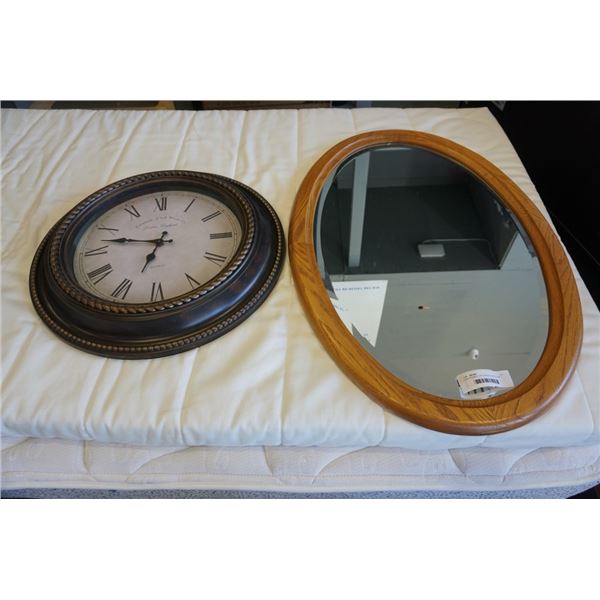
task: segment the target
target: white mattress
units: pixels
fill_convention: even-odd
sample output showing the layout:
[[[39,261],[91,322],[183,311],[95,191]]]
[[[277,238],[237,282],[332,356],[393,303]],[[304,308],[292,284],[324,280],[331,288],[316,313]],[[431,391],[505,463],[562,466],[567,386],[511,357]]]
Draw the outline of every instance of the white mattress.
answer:
[[[444,136],[481,153],[508,174],[547,216],[541,201],[508,139],[487,109],[372,109],[340,110],[325,109],[296,111],[50,111],[2,110],[2,351],[3,382],[2,441],[13,446],[8,456],[31,447],[45,447],[44,453],[72,465],[83,481],[91,482],[69,457],[117,447],[176,457],[214,451],[234,462],[253,453],[288,452],[291,458],[312,454],[368,457],[374,452],[390,452],[399,456],[448,456],[467,448],[506,459],[484,460],[488,476],[506,477],[505,467],[544,448],[558,473],[575,445],[591,461],[586,481],[593,481],[600,435],[600,315],[576,270],[584,317],[583,349],[573,376],[549,411],[524,427],[492,436],[459,436],[434,432],[408,422],[373,403],[340,372],[316,339],[302,311],[287,264],[274,291],[253,317],[222,338],[197,350],[159,360],[123,361],[90,356],[64,344],[41,323],[28,298],[27,276],[34,250],[49,227],[78,201],[107,183],[140,172],[165,169],[186,169],[223,174],[248,184],[268,199],[287,228],[296,191],[309,166],[333,144],[358,132],[384,128],[418,129]],[[4,470],[4,485],[25,484],[18,471],[36,479],[21,455],[16,471]],[[457,476],[444,459],[430,477]],[[120,482],[118,469],[109,481]],[[467,480],[470,472],[468,459],[465,465]]]
[[[55,488],[129,491],[134,490],[213,490],[278,492],[307,494],[385,492],[405,493],[418,492],[420,497],[459,492],[482,497],[487,495],[527,497],[566,497],[593,486],[600,478],[600,448],[591,445],[573,448],[558,448],[507,450],[488,448],[472,448],[429,452],[380,447],[365,448],[225,447],[152,448],[140,446],[27,438],[4,440],[2,452],[3,491],[31,488]]]

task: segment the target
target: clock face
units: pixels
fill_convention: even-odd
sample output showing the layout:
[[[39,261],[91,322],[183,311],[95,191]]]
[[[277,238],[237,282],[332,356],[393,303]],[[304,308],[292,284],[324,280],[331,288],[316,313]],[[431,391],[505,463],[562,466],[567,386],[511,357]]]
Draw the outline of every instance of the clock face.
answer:
[[[109,209],[85,228],[76,246],[73,262],[75,276],[81,287],[94,296],[113,302],[131,304],[160,302],[186,294],[209,281],[225,269],[239,248],[241,237],[241,226],[234,214],[225,204],[208,195],[186,190],[165,190],[159,192],[147,193],[125,201]]]

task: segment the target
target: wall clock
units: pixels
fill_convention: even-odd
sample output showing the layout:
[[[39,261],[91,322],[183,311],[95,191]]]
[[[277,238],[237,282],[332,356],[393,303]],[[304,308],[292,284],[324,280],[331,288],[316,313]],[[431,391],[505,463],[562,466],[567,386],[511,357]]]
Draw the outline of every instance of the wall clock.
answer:
[[[67,342],[85,351],[109,357],[136,359],[158,357],[189,350],[219,337],[246,319],[266,299],[276,282],[283,264],[285,248],[283,231],[276,213],[266,200],[248,186],[218,175],[188,171],[159,171],[133,176],[113,183],[87,197],[62,218],[48,233],[37,250],[30,270],[30,293],[35,308],[46,325]]]
[[[342,141],[325,153],[310,169],[298,190],[289,228],[290,261],[296,287],[313,330],[338,365],[367,395],[398,415],[430,429],[457,434],[484,435],[516,428],[539,416],[555,400],[574,369],[582,339],[582,313],[575,281],[562,246],[544,217],[522,190],[494,165],[476,153],[449,140],[423,132],[395,130],[366,132]]]

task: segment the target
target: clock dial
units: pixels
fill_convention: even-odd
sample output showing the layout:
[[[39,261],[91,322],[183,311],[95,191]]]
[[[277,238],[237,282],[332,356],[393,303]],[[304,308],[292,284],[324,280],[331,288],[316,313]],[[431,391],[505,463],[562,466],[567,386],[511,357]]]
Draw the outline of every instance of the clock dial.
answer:
[[[141,195],[116,205],[87,226],[77,244],[73,263],[75,276],[79,284],[92,295],[113,302],[134,304],[160,302],[186,294],[209,281],[225,269],[236,253],[241,241],[241,226],[234,214],[225,204],[205,194],[183,190],[166,190]]]

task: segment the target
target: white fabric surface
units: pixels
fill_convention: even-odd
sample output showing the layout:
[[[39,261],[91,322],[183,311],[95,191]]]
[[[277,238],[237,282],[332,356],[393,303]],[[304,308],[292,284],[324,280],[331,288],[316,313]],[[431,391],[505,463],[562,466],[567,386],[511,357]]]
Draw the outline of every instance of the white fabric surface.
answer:
[[[532,490],[563,488],[578,488],[585,489],[600,481],[600,448],[593,446],[570,448],[508,450],[488,448],[473,448],[453,450],[421,451],[380,447],[371,448],[225,447],[167,447],[161,448],[52,439],[3,439],[2,447],[3,490],[27,488],[69,488],[130,490],[183,489],[210,490],[250,490],[313,493],[387,491],[418,491],[424,493],[438,491],[466,492]]]
[[[286,232],[296,190],[312,163],[333,144],[360,131],[388,128],[418,129],[444,136],[477,151],[503,169],[543,211],[543,205],[508,139],[487,109],[372,109],[338,110],[325,109],[296,111],[207,112],[159,111],[2,111],[2,350],[3,384],[2,435],[170,447],[205,445],[222,446],[316,446],[338,448],[376,446],[438,451],[476,446],[509,449],[589,445],[597,448],[600,441],[600,316],[580,277],[576,275],[584,312],[584,341],[577,369],[558,399],[545,414],[524,427],[493,436],[457,436],[430,431],[391,414],[372,402],[341,373],[317,340],[299,305],[287,263],[274,292],[251,318],[217,341],[196,350],[166,358],[142,361],[104,359],[73,349],[53,335],[41,322],[29,301],[27,277],[34,250],[52,224],[86,195],[117,179],[151,170],[184,169],[213,172],[240,180],[263,194],[278,212]]]

